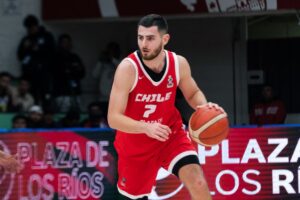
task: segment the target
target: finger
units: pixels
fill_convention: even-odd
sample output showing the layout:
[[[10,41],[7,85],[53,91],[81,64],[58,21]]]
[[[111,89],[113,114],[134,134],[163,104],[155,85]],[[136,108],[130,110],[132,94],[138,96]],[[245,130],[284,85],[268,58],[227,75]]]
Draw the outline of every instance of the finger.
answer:
[[[161,125],[161,129],[162,128],[167,131],[168,135],[169,134],[172,132],[170,128],[169,127],[165,125]]]
[[[166,130],[162,129],[159,130],[158,129],[155,135],[159,137],[164,139],[165,140],[169,139],[169,136],[167,135],[169,135]]]
[[[207,104],[210,109],[213,105],[211,102],[208,102]]]
[[[214,109],[219,110],[220,106],[218,104],[212,103],[210,101],[209,106],[211,108],[216,108]]]
[[[169,137],[169,132],[168,134],[167,130],[163,129],[162,127],[158,127],[154,133],[155,136],[160,138],[161,139],[165,140],[164,141],[168,139]]]
[[[159,135],[156,135],[155,138],[156,139],[162,142],[165,142],[167,139],[164,138]]]
[[[158,130],[161,132],[165,135],[168,136],[171,134],[171,130],[167,127],[162,127]]]

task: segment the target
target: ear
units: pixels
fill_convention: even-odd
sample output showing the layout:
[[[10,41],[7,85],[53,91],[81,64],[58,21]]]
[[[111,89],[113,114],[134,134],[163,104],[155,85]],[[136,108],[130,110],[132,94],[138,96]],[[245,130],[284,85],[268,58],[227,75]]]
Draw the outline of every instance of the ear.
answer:
[[[162,40],[163,40],[163,44],[164,46],[168,44],[166,43],[168,43],[170,39],[170,35],[168,34],[164,34]]]

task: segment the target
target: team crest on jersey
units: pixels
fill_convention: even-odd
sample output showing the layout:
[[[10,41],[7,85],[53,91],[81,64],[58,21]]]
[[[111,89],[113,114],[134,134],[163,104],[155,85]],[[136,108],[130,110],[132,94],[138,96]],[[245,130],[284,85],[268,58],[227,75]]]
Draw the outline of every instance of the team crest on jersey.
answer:
[[[168,76],[168,81],[167,88],[172,88],[174,85],[173,79],[171,75]]]

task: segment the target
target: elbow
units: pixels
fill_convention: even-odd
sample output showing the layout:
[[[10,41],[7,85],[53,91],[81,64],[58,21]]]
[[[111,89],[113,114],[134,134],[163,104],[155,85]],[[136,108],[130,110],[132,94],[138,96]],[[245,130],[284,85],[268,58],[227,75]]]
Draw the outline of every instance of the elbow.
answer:
[[[112,114],[108,113],[107,117],[107,121],[110,128],[115,129],[116,127],[115,126],[115,122],[114,118]]]

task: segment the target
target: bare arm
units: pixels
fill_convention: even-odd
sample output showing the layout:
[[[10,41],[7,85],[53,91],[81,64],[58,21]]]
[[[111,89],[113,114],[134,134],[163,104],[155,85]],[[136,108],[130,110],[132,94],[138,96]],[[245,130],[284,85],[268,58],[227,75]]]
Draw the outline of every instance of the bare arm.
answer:
[[[129,133],[135,134],[144,133],[148,135],[149,137],[154,138],[161,141],[165,141],[168,137],[170,130],[167,126],[157,123],[151,124],[135,120],[129,117],[124,114],[128,101],[128,97],[135,80],[136,72],[134,68],[130,62],[126,60],[123,60],[118,67],[116,71],[112,88],[110,96],[108,114],[108,120],[110,127],[124,132]]]
[[[180,75],[179,87],[188,103],[191,107],[195,109],[200,105],[206,104],[207,102],[205,95],[203,93],[197,85],[195,81],[191,75],[191,71],[190,66],[186,59],[182,56],[178,56],[179,62],[179,77]]]

